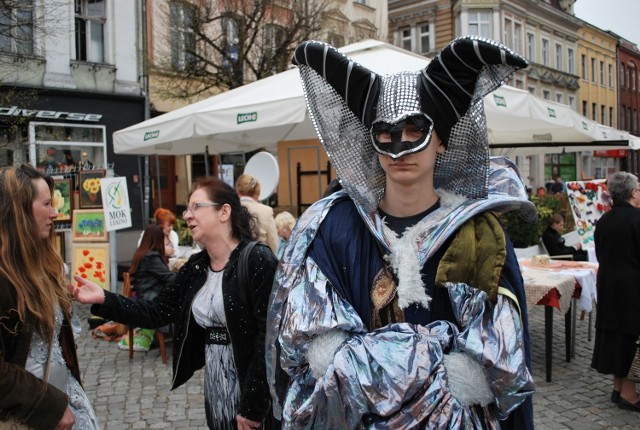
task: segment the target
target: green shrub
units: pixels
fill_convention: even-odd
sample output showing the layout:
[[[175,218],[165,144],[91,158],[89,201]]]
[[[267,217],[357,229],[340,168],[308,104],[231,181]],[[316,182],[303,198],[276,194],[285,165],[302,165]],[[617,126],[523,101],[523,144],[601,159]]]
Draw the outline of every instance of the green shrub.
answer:
[[[514,211],[512,211],[502,215],[501,219],[510,238],[515,248],[524,248],[538,244],[542,234],[549,224],[549,220],[552,214],[557,213],[561,214],[565,219],[565,232],[573,230],[575,225],[566,194],[554,194],[556,195],[534,196],[529,197],[536,207],[538,216],[537,221],[533,223],[529,223],[524,220]]]
[[[179,241],[179,246],[190,246],[193,244],[193,240],[190,229],[189,229],[188,225],[184,219],[180,217],[178,217],[176,222],[175,229],[178,235]]]

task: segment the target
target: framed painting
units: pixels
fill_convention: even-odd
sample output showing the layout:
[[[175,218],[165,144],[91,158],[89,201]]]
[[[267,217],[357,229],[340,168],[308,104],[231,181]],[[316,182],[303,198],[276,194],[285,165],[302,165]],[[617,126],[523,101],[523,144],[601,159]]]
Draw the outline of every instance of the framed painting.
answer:
[[[52,205],[57,214],[54,221],[59,222],[69,222],[71,221],[73,205],[72,190],[72,183],[71,179],[54,179],[54,188],[52,201]]]
[[[72,242],[107,242],[109,238],[106,226],[104,212],[100,209],[82,209],[73,211],[72,232]]]
[[[107,171],[103,169],[96,169],[94,170],[81,170],[78,174],[78,188],[80,195],[80,209],[97,208],[101,208],[103,204],[102,199],[100,183],[100,179],[105,177]]]
[[[72,247],[71,264],[72,262],[71,274],[79,276],[95,283],[103,288],[108,290],[110,287],[110,256],[108,243],[90,243],[82,244],[74,243]]]

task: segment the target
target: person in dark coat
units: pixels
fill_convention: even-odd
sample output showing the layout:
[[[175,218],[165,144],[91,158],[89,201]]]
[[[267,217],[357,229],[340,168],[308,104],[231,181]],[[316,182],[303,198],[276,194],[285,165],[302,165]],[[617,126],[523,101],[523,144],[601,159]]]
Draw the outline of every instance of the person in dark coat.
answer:
[[[172,389],[177,388],[191,378],[196,371],[204,367],[205,405],[207,424],[210,429],[223,430],[250,430],[264,425],[265,429],[279,425],[270,419],[271,401],[266,376],[265,341],[267,306],[278,260],[268,246],[258,243],[242,258],[244,250],[255,237],[254,219],[242,204],[235,190],[216,177],[205,177],[194,182],[187,207],[183,214],[194,240],[204,245],[204,250],[194,255],[182,266],[174,282],[168,283],[154,300],[132,300],[103,290],[94,283],[75,277],[82,287],[73,289],[75,298],[82,303],[93,303],[91,313],[127,324],[145,327],[159,327],[174,322],[173,375]],[[248,281],[241,283],[241,277]]]
[[[144,231],[139,245],[134,254],[129,271],[132,277],[132,286],[138,299],[151,300],[158,296],[164,285],[175,280],[176,274],[169,269],[167,249],[173,252],[173,248],[169,239],[164,233],[164,228],[157,224],[150,224]],[[138,328],[133,339],[133,350],[138,351],[149,351],[154,338],[154,329]],[[129,350],[128,337],[123,335],[118,344],[119,349]]]
[[[617,403],[620,408],[640,412],[640,398],[636,392],[635,383],[631,381],[627,377],[636,349],[636,341],[640,334],[640,187],[636,176],[626,172],[619,172],[612,175],[607,182],[609,192],[613,201],[612,209],[601,217],[596,226],[595,233],[595,249],[599,264],[597,279],[597,291],[598,297],[595,342],[591,367],[603,374],[613,374],[614,385],[611,400]]]
[[[572,255],[574,261],[588,261],[588,253],[581,248],[581,244],[579,242],[575,247],[565,245],[565,240],[561,235],[564,229],[564,219],[561,215],[556,213],[551,216],[549,223],[549,225],[542,235],[542,239],[545,247],[550,256]]]

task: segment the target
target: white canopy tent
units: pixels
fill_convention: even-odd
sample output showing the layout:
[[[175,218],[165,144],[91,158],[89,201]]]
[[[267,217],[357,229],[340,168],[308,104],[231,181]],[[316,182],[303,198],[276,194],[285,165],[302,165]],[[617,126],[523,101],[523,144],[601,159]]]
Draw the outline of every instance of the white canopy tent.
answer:
[[[114,133],[114,152],[124,154],[172,155],[203,153],[207,150],[211,153],[246,151],[263,148],[275,153],[279,141],[310,139],[317,138],[307,111],[298,72],[295,68],[226,92],[121,130]],[[574,112],[567,106],[539,99],[527,92],[510,87],[502,87],[485,99],[490,145],[496,148],[491,152],[513,155],[584,150],[629,148],[640,149],[640,140],[625,132],[602,126]],[[343,47],[341,51],[354,60],[380,74],[387,74],[407,70],[419,70],[429,62],[426,58],[386,43],[373,40],[368,40]]]

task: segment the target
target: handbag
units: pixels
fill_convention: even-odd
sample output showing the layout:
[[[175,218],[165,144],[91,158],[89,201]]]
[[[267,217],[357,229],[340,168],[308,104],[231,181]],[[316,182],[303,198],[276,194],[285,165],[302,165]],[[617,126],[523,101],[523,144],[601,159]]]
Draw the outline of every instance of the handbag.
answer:
[[[0,420],[0,430],[36,430],[36,429],[26,424],[20,422],[16,416],[9,415],[6,420]],[[43,381],[46,382],[48,381],[51,359],[53,336],[49,343],[47,361]]]
[[[627,378],[628,379],[634,382],[640,382],[640,336],[636,342],[637,347],[635,355],[633,359],[628,373]]]

